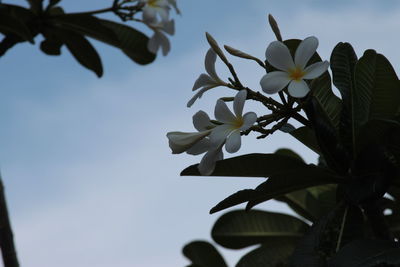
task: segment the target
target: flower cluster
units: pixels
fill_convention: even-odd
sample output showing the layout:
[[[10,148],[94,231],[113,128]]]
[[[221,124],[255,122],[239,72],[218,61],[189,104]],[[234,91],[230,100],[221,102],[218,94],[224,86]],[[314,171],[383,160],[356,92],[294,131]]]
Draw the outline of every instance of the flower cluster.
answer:
[[[154,31],[153,35],[150,39],[148,45],[148,50],[156,54],[159,49],[161,49],[164,56],[168,54],[170,50],[170,43],[166,35],[166,34],[173,35],[175,32],[174,20],[169,18],[169,13],[172,7],[178,15],[181,11],[177,8],[176,0],[138,0],[143,5],[142,12],[143,10],[142,18],[143,22],[150,28]]]
[[[214,170],[216,161],[223,159],[222,147],[225,146],[225,150],[230,153],[236,153],[241,147],[241,135],[254,131],[262,134],[257,138],[264,138],[278,129],[284,129],[289,119],[294,118],[301,122],[307,120],[299,113],[303,99],[311,91],[307,80],[312,80],[320,76],[328,70],[329,61],[318,61],[318,57],[314,57],[318,44],[317,38],[309,37],[298,43],[293,57],[285,42],[283,42],[278,34],[278,41],[271,42],[265,53],[267,65],[261,60],[239,50],[225,46],[226,51],[235,56],[255,61],[266,70],[274,69],[263,76],[260,81],[262,91],[268,94],[280,93],[281,103],[273,99],[242,85],[234,68],[211,35],[207,34],[207,39],[211,47],[208,51],[205,58],[205,65],[206,73],[202,73],[194,83],[192,90],[198,92],[188,101],[187,106],[191,107],[197,99],[201,98],[206,91],[216,87],[223,86],[239,91],[233,99],[233,113],[227,106],[224,100],[231,100],[231,98],[219,99],[215,107],[215,121],[210,120],[209,116],[203,111],[197,112],[193,117],[193,123],[198,132],[169,132],[167,136],[169,140],[169,145],[174,154],[186,152],[193,155],[197,155],[205,153],[198,167],[200,174],[209,176]],[[253,112],[249,112],[243,115],[244,102],[249,98],[262,103],[273,113],[259,117]],[[233,77],[227,82],[223,81],[216,73],[215,66],[217,56],[226,64]],[[270,129],[265,128],[272,123],[276,123]],[[297,102],[297,107],[292,106]],[[313,64],[308,64],[311,60]]]

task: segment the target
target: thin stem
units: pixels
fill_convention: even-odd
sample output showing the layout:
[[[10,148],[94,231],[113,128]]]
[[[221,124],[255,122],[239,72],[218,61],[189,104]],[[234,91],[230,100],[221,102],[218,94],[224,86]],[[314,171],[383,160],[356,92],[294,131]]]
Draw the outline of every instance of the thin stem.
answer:
[[[69,13],[69,15],[91,15],[103,13],[109,12],[113,12],[117,9],[114,6],[112,7],[107,8],[91,11],[83,12]]]
[[[4,188],[1,178],[0,179],[0,247],[3,259],[4,267],[19,267],[19,263],[17,257],[17,255],[13,239],[13,234],[9,217],[6,201],[5,197]]]
[[[338,252],[339,251],[342,239],[345,225],[346,220],[348,211],[348,206],[346,206],[342,221],[340,230],[339,234],[336,248],[336,252]]]
[[[283,104],[286,105],[287,103],[286,98],[285,100],[284,94],[281,90],[279,93],[279,96]]]

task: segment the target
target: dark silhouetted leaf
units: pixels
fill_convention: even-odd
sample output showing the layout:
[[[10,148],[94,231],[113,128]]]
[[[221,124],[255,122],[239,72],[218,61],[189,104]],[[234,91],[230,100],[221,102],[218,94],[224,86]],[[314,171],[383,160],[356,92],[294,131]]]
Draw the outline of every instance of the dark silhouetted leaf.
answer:
[[[148,37],[142,33],[131,27],[125,25],[102,19],[101,22],[103,25],[109,28],[114,31],[117,36],[119,43],[119,48],[130,58],[137,63],[142,65],[151,63],[155,60],[156,55],[152,53],[147,49]]]
[[[183,250],[183,254],[194,264],[189,266],[204,267],[227,267],[227,265],[222,257],[215,247],[211,244],[207,242],[203,241],[194,241],[184,246]]]
[[[321,151],[317,141],[316,138],[315,134],[313,130],[305,126],[298,128],[295,130],[289,133],[299,141],[312,150],[317,154],[321,154]]]
[[[330,124],[336,129],[339,129],[340,115],[342,107],[341,100],[335,95],[333,93],[331,86],[331,79],[329,74],[330,73],[326,72],[319,77],[315,79],[310,83],[310,87],[312,94],[313,98],[317,101],[328,119]]]
[[[259,185],[255,190],[262,193],[262,197],[258,197],[259,194],[255,195],[247,204],[246,209],[250,209],[255,206],[270,199],[278,197],[288,193],[302,189],[319,185],[334,184],[342,181],[337,177],[321,168],[316,167],[315,169],[303,170],[296,173],[291,173],[280,175],[274,175],[270,177],[267,181]]]
[[[37,14],[41,12],[43,8],[43,0],[26,0],[29,2],[31,10],[36,13],[37,13]]]
[[[373,50],[367,50],[356,65],[355,72],[355,83],[356,87],[352,95],[353,99],[352,103],[353,113],[353,135],[357,136],[362,126],[370,119],[394,119],[396,113],[399,109],[400,103],[400,97],[399,82],[396,74],[388,60],[382,55],[377,53]],[[358,152],[360,148],[355,137],[353,138],[356,150]]]
[[[324,232],[328,229],[330,221],[336,216],[336,211],[331,211],[331,212],[315,223],[312,226],[305,235],[298,243],[292,255],[291,260],[291,265],[289,266],[296,267],[326,267],[326,256],[324,252]],[[329,250],[334,244],[333,240],[329,240],[330,243]]]
[[[305,164],[305,163],[300,160],[290,156],[273,154],[262,154],[254,153],[217,161],[215,169],[211,176],[225,176],[248,177],[269,177],[270,175],[277,174],[293,173],[305,169],[310,169],[314,170],[315,166]],[[190,166],[181,172],[181,176],[200,176],[197,166],[198,164]]]
[[[399,266],[400,262],[400,249],[396,243],[387,241],[375,240],[357,240],[343,247],[329,262],[329,267],[365,267],[388,266]]]
[[[287,148],[281,148],[274,152],[274,154],[276,154],[286,156],[292,157],[297,159],[303,162],[304,162],[303,158],[298,154],[292,150]]]
[[[147,50],[147,44],[149,40],[147,36],[133,28],[126,25],[103,19],[100,19],[90,15],[75,14],[56,16],[53,17],[53,23],[67,29],[76,31],[95,39],[121,49],[126,55],[138,64],[148,64],[155,60],[156,55]]]
[[[61,53],[61,47],[63,44],[63,43],[57,40],[51,39],[46,39],[42,41],[40,45],[40,48],[45,54],[50,55],[60,55]]]
[[[284,239],[279,239],[271,243],[265,244],[254,250],[253,250],[242,257],[237,264],[236,267],[277,267],[277,266],[281,267],[288,266],[289,258],[293,251],[295,247],[296,243],[290,240]]]
[[[299,219],[289,215],[277,213],[254,210],[248,212],[241,210],[236,210],[222,215],[216,222],[212,230],[212,236],[215,242],[225,247],[236,249],[263,243],[273,245],[275,241],[280,240],[280,241],[287,240],[290,242],[294,242],[302,236],[308,227],[308,225]]]
[[[82,35],[74,33],[74,32],[61,29],[57,28],[52,31],[52,34],[57,37],[58,40],[66,45],[68,49],[78,62],[85,67],[95,72],[98,77],[102,77],[103,71],[101,60],[97,52],[94,48]]]
[[[85,14],[75,15],[77,14],[64,14],[66,15],[54,16],[50,22],[55,26],[70,30],[71,31],[75,31],[88,36],[99,40],[108,44],[111,44],[118,47],[120,46],[117,35],[115,34],[113,30],[108,27],[104,26],[101,20],[91,15]]]
[[[314,132],[323,156],[328,166],[333,170],[340,174],[347,174],[349,167],[349,157],[348,153],[339,140],[338,131],[334,126],[331,121],[323,110],[319,101],[314,98],[308,100],[305,110],[307,116],[312,124]]]
[[[6,14],[3,14],[5,10],[2,12],[0,12],[0,32],[4,34],[7,34],[12,33],[22,38],[22,39],[30,42],[33,43],[33,37],[28,27],[22,22],[18,19],[13,17]]]
[[[353,99],[351,94],[354,92],[355,85],[354,76],[354,71],[357,61],[357,57],[352,46],[348,43],[338,43],[333,50],[330,61],[333,77],[333,82],[340,92],[342,97],[342,109],[340,121],[340,130],[341,140],[353,156],[353,145],[352,122],[352,103]]]
[[[284,202],[292,209],[301,216],[307,219],[312,222],[316,222],[320,218],[326,214],[333,209],[336,203],[336,185],[323,185],[292,192],[276,198],[276,200]]]

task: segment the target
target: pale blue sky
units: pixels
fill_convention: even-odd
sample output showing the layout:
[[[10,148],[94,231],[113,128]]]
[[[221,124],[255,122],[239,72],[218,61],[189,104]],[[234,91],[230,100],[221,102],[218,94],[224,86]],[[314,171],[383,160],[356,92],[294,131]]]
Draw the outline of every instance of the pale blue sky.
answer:
[[[201,108],[211,114],[217,97],[235,95],[231,91],[221,88],[215,89],[201,99],[190,109],[186,109],[186,102],[192,95],[191,88],[198,75],[204,71],[203,60],[208,47],[203,32],[208,31],[222,44],[227,44],[262,58],[266,47],[274,38],[266,23],[266,13],[272,13],[279,22],[284,38],[304,38],[313,34],[320,39],[319,53],[327,60],[336,42],[351,41],[360,55],[366,48],[373,48],[387,56],[397,70],[400,60],[398,49],[400,40],[395,34],[399,25],[400,9],[397,1],[300,1],[178,0],[183,16],[176,16],[176,35],[171,39],[173,51],[166,57],[159,56],[153,64],[143,67],[133,63],[117,50],[94,42],[103,59],[105,73],[102,79],[79,66],[64,48],[62,57],[48,57],[41,53],[36,45],[20,44],[0,59],[2,86],[0,93],[0,120],[2,127],[0,134],[0,165],[6,188],[21,264],[27,267],[109,267],[174,267],[188,264],[181,254],[182,245],[194,239],[210,239],[209,232],[213,223],[220,214],[209,215],[208,210],[222,198],[240,189],[253,187],[262,180],[255,179],[179,177],[180,171],[186,166],[198,162],[200,158],[187,155],[171,155],[165,134],[173,130],[192,131],[191,116]],[[280,147],[291,147],[299,152],[310,162],[315,161],[315,155],[284,134],[277,134],[265,140],[255,140],[254,135],[244,138],[242,148],[236,155],[254,152],[272,152]],[[258,83],[264,72],[253,63],[232,59],[242,80],[255,90],[259,90]],[[80,11],[108,6],[111,0],[81,1],[63,0],[67,11]],[[242,252],[222,250],[232,264]],[[285,207],[272,202],[261,206],[280,211]],[[246,111],[254,109],[260,116],[264,110],[250,103],[245,107]],[[218,63],[217,70],[225,80],[228,74],[223,65]]]

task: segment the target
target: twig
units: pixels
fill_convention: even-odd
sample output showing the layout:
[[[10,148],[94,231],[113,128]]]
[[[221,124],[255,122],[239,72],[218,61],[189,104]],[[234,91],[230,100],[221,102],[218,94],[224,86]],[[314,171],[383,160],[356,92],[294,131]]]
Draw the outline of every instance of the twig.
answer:
[[[339,251],[342,240],[345,224],[347,216],[348,210],[348,206],[346,206],[342,221],[340,230],[339,234],[336,248],[336,252],[338,252]]]

